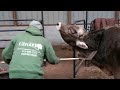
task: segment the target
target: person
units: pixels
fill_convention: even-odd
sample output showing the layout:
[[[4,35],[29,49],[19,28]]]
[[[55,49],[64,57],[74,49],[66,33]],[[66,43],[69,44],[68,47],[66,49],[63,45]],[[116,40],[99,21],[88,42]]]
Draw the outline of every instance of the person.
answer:
[[[7,47],[3,50],[2,55],[2,57],[4,60],[9,66],[9,78],[12,79],[44,79],[44,75],[43,66],[44,59],[45,59],[51,64],[58,64],[60,60],[59,57],[57,57],[50,41],[43,37],[42,32],[40,30],[43,28],[40,22],[35,20],[33,20],[29,25],[27,29],[24,31],[26,32],[19,35],[18,35],[11,40]]]

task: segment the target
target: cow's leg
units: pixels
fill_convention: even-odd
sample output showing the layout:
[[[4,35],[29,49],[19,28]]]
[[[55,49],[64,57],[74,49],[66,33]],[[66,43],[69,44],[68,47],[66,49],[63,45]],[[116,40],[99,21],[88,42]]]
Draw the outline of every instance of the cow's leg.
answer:
[[[117,68],[113,70],[114,79],[120,79],[120,66],[118,67]]]
[[[114,79],[120,79],[120,69],[119,62],[116,60],[119,60],[119,57],[117,57],[117,54],[115,55],[114,56],[115,52],[112,57],[113,57],[113,61],[115,61],[111,63],[113,63],[113,73]]]

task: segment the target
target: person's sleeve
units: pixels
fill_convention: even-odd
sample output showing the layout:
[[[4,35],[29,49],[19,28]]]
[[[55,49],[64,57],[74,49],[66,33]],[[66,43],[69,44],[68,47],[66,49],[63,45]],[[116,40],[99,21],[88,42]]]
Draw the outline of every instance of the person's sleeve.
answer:
[[[9,64],[12,58],[14,47],[15,43],[15,39],[11,40],[10,42],[2,52],[2,59],[8,64]]]
[[[59,57],[57,57],[51,43],[48,41],[46,45],[46,54],[45,52],[47,60],[47,61],[52,64],[56,64],[59,63],[60,60]]]

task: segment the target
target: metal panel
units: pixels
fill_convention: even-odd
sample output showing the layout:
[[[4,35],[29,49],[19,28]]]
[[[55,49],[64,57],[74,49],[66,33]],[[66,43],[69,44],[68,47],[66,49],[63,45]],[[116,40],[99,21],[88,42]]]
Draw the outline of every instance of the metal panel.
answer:
[[[53,23],[57,23],[59,19],[59,12],[58,11],[54,11],[53,14]],[[61,17],[62,17],[62,16],[61,15]],[[62,18],[61,19],[62,21]]]
[[[44,24],[57,24],[55,23],[59,22],[67,23],[67,11],[46,11],[42,12],[44,13]]]
[[[48,11],[45,11],[43,12],[44,16],[44,24],[48,24],[49,23],[48,18]]]
[[[68,22],[67,17],[67,11],[63,11],[63,22],[67,24],[67,20]],[[62,11],[61,10],[61,12],[62,12]]]
[[[41,11],[17,11],[17,19],[32,19],[41,20],[42,19],[41,16]],[[19,25],[29,24],[30,21],[19,21],[18,24]]]
[[[59,11],[58,14],[59,15],[58,18],[60,19],[58,19],[60,22],[67,23],[67,11]]]
[[[53,18],[54,19],[53,13],[55,12],[49,11],[48,12],[48,19],[49,23],[48,24],[52,23],[53,24],[54,24],[53,20],[54,22]]]
[[[96,18],[115,18],[115,11],[88,11],[88,23],[92,23],[90,22]]]
[[[45,26],[45,37],[54,45],[58,44],[62,44],[65,43],[60,34],[58,30],[57,31],[55,26]]]
[[[44,24],[57,24],[55,23],[59,22],[67,23],[67,11],[43,11],[44,17]],[[41,11],[16,11],[17,19],[32,19],[41,20],[42,19],[41,15]],[[12,11],[0,11],[0,20],[13,19],[13,16]],[[18,21],[17,24],[20,25],[24,25],[29,24],[30,21]],[[13,25],[13,21],[11,22],[6,21],[8,22],[1,22],[0,25],[3,24],[3,25],[10,24],[8,25]]]
[[[72,17],[71,15],[72,19],[71,22],[73,23],[77,20],[85,20],[86,18],[86,11],[72,11]]]
[[[13,11],[0,11],[0,20],[9,20],[13,19],[12,12]],[[0,22],[0,25],[13,25],[13,21],[7,22],[9,21],[3,21],[5,22]]]

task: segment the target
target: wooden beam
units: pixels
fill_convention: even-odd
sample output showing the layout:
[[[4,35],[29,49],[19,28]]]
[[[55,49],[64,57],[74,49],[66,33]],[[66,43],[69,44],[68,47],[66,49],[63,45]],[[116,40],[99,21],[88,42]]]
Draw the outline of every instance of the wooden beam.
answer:
[[[13,20],[16,20],[17,19],[17,15],[16,11],[12,11],[13,16]],[[17,21],[15,21],[13,22],[16,27],[17,25]]]
[[[71,11],[67,11],[67,18],[68,22],[66,23],[71,24]]]
[[[115,19],[118,20],[119,18],[119,14],[120,12],[119,11],[115,11]]]

